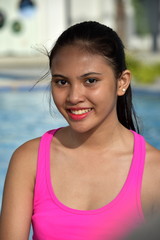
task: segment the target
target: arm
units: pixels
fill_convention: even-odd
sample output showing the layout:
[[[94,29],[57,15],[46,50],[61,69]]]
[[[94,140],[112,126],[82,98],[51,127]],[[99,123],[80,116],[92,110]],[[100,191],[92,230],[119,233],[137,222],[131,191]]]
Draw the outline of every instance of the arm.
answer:
[[[33,193],[35,177],[37,157],[38,145],[39,141],[37,139],[29,141],[16,150],[11,159],[6,178],[2,206],[2,210],[0,220],[0,240],[27,240],[29,236],[31,221],[32,212],[33,204]]]

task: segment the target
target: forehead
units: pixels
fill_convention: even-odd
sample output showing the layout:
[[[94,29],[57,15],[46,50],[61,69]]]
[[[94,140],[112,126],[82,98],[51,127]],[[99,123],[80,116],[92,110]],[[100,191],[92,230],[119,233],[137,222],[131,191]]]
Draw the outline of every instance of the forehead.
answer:
[[[112,69],[111,68],[104,56],[97,54],[91,53],[86,50],[83,48],[76,46],[65,46],[58,51],[52,60],[51,69],[53,71],[72,70],[76,71],[74,70],[78,69],[79,71],[83,70],[84,71],[94,70],[95,71],[96,69],[100,71],[100,70],[104,71],[104,69],[108,68]]]
[[[52,75],[53,74],[59,74],[63,75],[67,77],[71,77],[78,76],[89,73],[90,72],[95,72],[99,73],[103,75],[109,75],[114,77],[114,72],[112,68],[108,63],[104,56],[97,54],[91,53],[86,50],[83,48],[76,46],[67,46],[60,49],[60,50],[54,57],[52,61],[51,68]]]

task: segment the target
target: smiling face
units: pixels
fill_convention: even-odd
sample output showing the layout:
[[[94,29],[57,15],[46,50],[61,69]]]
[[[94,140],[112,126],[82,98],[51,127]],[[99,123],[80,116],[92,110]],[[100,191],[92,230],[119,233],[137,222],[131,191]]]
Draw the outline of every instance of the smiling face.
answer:
[[[117,96],[118,92],[117,87],[117,81],[115,78],[114,73],[112,69],[106,61],[104,57],[100,55],[88,53],[87,51],[83,50],[76,46],[66,46],[61,49],[54,57],[52,61],[51,71],[52,75],[52,91],[53,99],[57,107],[60,112],[68,122],[72,129],[79,132],[83,132],[91,130],[98,127],[110,127],[114,124],[118,122],[117,117],[116,108]]]

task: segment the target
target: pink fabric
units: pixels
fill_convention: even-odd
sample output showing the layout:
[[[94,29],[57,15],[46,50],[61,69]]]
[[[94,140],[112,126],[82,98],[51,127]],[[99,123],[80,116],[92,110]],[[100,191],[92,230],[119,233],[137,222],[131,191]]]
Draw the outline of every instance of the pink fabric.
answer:
[[[33,230],[33,240],[119,240],[128,232],[144,220],[142,209],[140,196],[145,157],[145,142],[142,136],[132,131],[134,135],[134,153],[128,176],[125,183],[116,198],[104,207],[94,210],[88,210],[90,211],[72,209],[62,204],[57,198],[54,193],[54,189],[52,188],[50,176],[50,144],[53,136],[58,129],[49,131],[42,136],[39,149],[36,180],[34,198],[34,203],[32,220]]]

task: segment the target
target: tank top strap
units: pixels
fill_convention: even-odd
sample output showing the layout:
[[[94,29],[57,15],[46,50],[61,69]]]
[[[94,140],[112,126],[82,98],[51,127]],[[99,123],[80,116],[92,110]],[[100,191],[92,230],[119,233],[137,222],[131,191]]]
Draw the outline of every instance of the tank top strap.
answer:
[[[146,145],[144,137],[139,134],[135,132],[133,132],[134,136],[134,157],[133,155],[134,159],[134,169],[135,169],[137,173],[137,177],[138,189],[136,190],[140,191],[141,189],[143,175],[145,162],[146,150]]]
[[[131,179],[133,180],[132,183],[132,191],[133,195],[135,193],[136,200],[139,211],[142,217],[144,216],[143,214],[141,198],[142,183],[144,170],[145,163],[146,149],[146,143],[144,137],[137,133],[133,131],[131,131],[134,135],[134,151],[132,163]]]
[[[44,135],[43,134],[40,140],[39,146],[38,153],[37,165],[35,182],[34,195],[34,202],[35,202],[37,197],[39,197],[40,192],[42,189],[45,189],[46,181],[46,174],[48,171],[47,166],[48,168],[49,164],[50,163],[46,162],[50,160],[50,144],[55,133],[58,129],[48,130]],[[43,188],[42,187],[43,185]]]

